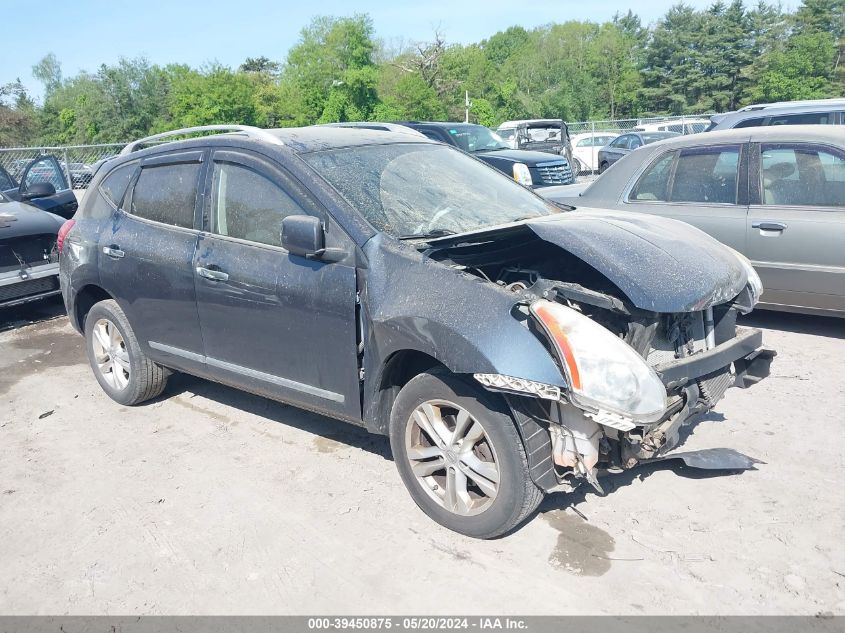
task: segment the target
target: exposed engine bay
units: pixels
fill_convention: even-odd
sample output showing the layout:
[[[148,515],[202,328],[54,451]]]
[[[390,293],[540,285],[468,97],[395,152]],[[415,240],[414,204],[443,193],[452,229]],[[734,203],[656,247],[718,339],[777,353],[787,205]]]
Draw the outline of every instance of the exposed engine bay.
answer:
[[[551,464],[538,465],[532,474],[539,485],[549,489],[552,474],[558,490],[586,480],[600,491],[596,471],[628,469],[642,462],[663,458],[679,443],[681,427],[696,415],[714,408],[730,386],[746,387],[766,376],[774,352],[761,347],[760,331],[737,326],[737,314],[749,312],[758,298],[751,283],[726,301],[702,301],[690,310],[665,312],[639,308],[611,278],[571,253],[529,231],[517,230],[491,240],[483,239],[433,247],[426,252],[433,259],[469,275],[473,275],[515,295],[514,314],[547,343],[547,347],[569,382],[556,401],[551,397],[527,398],[516,396],[507,384],[486,382],[486,387],[512,393],[506,396],[525,438],[536,438],[538,428],[547,431],[541,436],[551,444]],[[606,361],[604,384],[593,385],[594,398],[582,384],[585,367],[579,371],[568,349],[585,336],[595,336],[592,348],[608,344],[613,354],[621,351],[621,341],[641,359],[625,363]],[[651,390],[662,402],[640,415],[628,412],[628,407],[604,406],[600,390],[608,388]],[[543,326],[543,310],[556,311],[558,319],[571,317],[581,334],[568,336]],[[604,332],[590,331],[579,315],[602,327]],[[635,365],[643,379],[629,379],[625,374]],[[592,367],[604,361],[599,353]],[[638,394],[632,393],[629,400],[635,403]],[[617,341],[607,341],[609,332]]]

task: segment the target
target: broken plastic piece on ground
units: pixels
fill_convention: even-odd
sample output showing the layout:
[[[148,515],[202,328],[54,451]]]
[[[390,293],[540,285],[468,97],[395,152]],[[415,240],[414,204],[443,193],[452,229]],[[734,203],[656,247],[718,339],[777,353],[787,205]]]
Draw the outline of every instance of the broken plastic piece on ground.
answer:
[[[763,461],[750,457],[730,448],[712,448],[680,453],[671,453],[642,463],[649,463],[679,459],[683,461],[688,467],[709,470],[756,470],[756,464],[766,464]]]

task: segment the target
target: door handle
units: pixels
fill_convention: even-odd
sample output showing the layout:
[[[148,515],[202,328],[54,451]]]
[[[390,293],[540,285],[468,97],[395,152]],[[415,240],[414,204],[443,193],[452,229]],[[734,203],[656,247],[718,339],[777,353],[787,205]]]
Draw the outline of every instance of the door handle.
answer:
[[[222,271],[203,267],[197,267],[196,270],[197,274],[202,277],[214,281],[227,281],[229,277],[228,274]]]
[[[124,258],[125,252],[115,245],[111,245],[102,248],[104,254],[114,259]]]
[[[763,220],[765,221],[758,221],[752,223],[752,228],[756,228],[761,230],[778,231],[782,231],[787,228],[787,224],[780,222]]]

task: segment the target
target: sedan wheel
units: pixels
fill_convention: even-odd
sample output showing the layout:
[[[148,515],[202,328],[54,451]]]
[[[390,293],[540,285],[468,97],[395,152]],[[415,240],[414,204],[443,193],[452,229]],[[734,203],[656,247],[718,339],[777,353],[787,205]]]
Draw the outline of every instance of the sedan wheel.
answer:
[[[129,356],[125,341],[114,323],[107,319],[101,318],[94,324],[93,333],[93,349],[97,370],[104,381],[116,390],[122,390],[126,388],[130,379],[130,365]]]
[[[497,496],[500,474],[495,452],[481,422],[473,418],[467,410],[454,403],[443,400],[431,400],[419,405],[407,422],[405,437],[406,449],[413,473],[424,491],[439,505],[449,511],[462,516],[472,516],[485,511],[493,502]]]

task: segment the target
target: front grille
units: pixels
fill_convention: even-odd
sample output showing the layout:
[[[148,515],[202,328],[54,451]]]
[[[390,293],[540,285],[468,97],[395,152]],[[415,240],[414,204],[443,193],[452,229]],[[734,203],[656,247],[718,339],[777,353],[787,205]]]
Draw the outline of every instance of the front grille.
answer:
[[[557,161],[555,162],[541,163],[537,165],[537,171],[540,177],[541,184],[552,185],[571,184],[573,180],[571,169],[567,161]]]
[[[58,259],[56,248],[56,234],[40,234],[0,242],[0,273],[20,269],[25,266],[30,267],[42,265],[46,263],[55,263]]]
[[[43,278],[23,280],[21,282],[4,286],[0,286],[0,303],[33,295],[36,295],[58,289],[58,276],[43,277]]]

